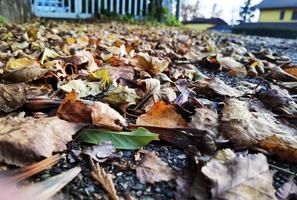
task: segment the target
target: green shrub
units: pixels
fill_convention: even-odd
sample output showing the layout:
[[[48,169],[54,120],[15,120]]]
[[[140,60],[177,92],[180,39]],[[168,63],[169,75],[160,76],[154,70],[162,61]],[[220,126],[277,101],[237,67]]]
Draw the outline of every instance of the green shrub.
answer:
[[[1,15],[0,16],[0,25],[3,24],[7,23],[8,21],[9,20],[5,17]]]

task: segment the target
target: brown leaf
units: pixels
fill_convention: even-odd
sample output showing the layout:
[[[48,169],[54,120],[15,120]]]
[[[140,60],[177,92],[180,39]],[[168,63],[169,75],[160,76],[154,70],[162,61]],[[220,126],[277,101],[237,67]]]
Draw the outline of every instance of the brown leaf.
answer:
[[[169,128],[183,128],[187,127],[187,124],[181,115],[180,115],[175,111],[175,107],[171,104],[166,105],[163,101],[159,101],[154,105],[148,113],[144,114],[137,118],[136,125],[141,126],[151,126]]]
[[[258,98],[269,108],[282,114],[289,115],[293,115],[297,113],[297,105],[294,101],[294,100],[286,89],[283,89],[278,86],[274,85],[271,84],[271,89],[266,91],[260,91],[258,94]]]
[[[227,70],[230,75],[243,77],[247,75],[247,72],[244,66],[240,63],[234,60],[233,58],[229,57],[217,57],[217,60],[220,64],[223,69]]]
[[[297,81],[297,77],[294,76],[285,71],[280,67],[279,66],[277,67],[273,67],[270,71],[267,77],[269,79],[281,81],[288,82],[295,82]]]
[[[16,83],[25,82],[30,82],[30,81],[39,79],[45,76],[45,74],[49,71],[40,67],[28,67],[19,70],[11,71],[5,71],[3,74],[3,79],[7,81]]]
[[[227,159],[223,159],[219,160],[214,158],[203,167],[202,168],[202,173],[210,179],[212,183],[212,187],[211,191],[213,199],[226,199],[230,200],[245,199],[260,199],[265,200],[276,199],[274,189],[272,185],[272,176],[270,172],[266,157],[262,154],[256,154],[254,155],[250,154],[244,157],[242,156],[232,156]]]
[[[218,114],[216,111],[216,110],[210,108],[204,107],[202,108],[198,108],[195,110],[195,114],[192,117],[192,119],[189,125],[190,127],[202,130],[210,130],[214,132],[214,133],[218,133],[218,125],[219,123],[218,118],[219,120]]]
[[[259,108],[259,112],[257,106],[255,107],[256,111],[251,111],[249,103],[232,98],[225,101],[225,105],[223,111],[221,129],[224,136],[232,141],[236,146],[241,147],[260,146],[265,149],[269,150],[277,154],[284,159],[289,159],[292,161],[297,159],[297,130],[293,127],[283,121],[280,121],[275,118],[272,113],[264,108]]]
[[[70,92],[64,99],[57,112],[59,116],[63,119],[73,122],[82,123],[91,123],[99,127],[104,127],[119,131],[127,125],[124,118],[116,111],[107,105],[101,102],[83,101],[78,99],[78,95],[74,92]]]
[[[72,91],[73,92],[68,93],[61,104],[57,111],[58,116],[61,118],[71,122],[82,123],[90,123],[92,122],[91,111],[92,113],[91,108],[81,101],[78,100],[78,94]]]
[[[195,82],[195,91],[200,94],[203,94],[207,96],[209,95],[212,96],[220,96],[235,97],[239,97],[244,95],[244,92],[242,92],[234,88],[229,86],[230,85],[225,84],[225,82],[220,79],[215,77],[215,78],[205,80],[199,80]]]
[[[176,94],[173,88],[169,85],[169,86],[165,84],[164,85],[160,85],[160,81],[158,79],[150,78],[149,79],[139,80],[138,79],[137,84],[143,86],[145,89],[145,94],[144,94],[142,102],[144,104],[140,107],[146,111],[148,111],[153,107],[156,102],[160,101],[164,101],[167,103],[172,103],[176,98]]]
[[[136,173],[137,177],[141,183],[148,183],[153,184],[157,182],[166,181],[168,181],[174,178],[175,178],[175,174],[173,170],[164,162],[158,157],[157,157],[155,153],[149,152],[148,151],[143,159],[140,164],[136,169]]]
[[[169,66],[169,61],[164,59],[162,59],[155,57],[149,56],[148,54],[140,53],[133,58],[136,62],[138,67],[141,69],[151,73],[151,74],[155,75],[162,72],[163,71]]]
[[[77,51],[73,56],[61,58],[65,61],[65,63],[71,64],[77,66],[84,64],[87,64],[87,69],[90,71],[94,71],[98,69],[99,69],[96,63],[94,58],[90,52],[86,51]]]
[[[0,110],[4,112],[10,112],[15,110],[18,108],[22,107],[26,102],[27,101],[26,92],[27,85],[23,83],[19,84],[0,84]]]
[[[32,98],[36,96],[46,95],[50,90],[51,92],[51,88],[46,86],[46,85],[37,86],[29,84],[23,83],[19,83],[17,84],[0,84],[0,111],[6,112],[7,113],[15,110],[21,107],[26,103]]]
[[[58,152],[62,151],[66,149],[66,143],[72,140],[72,135],[76,133],[82,126],[82,124],[76,124],[61,120],[57,117],[41,118],[36,119],[31,117],[22,118],[14,117],[5,117],[0,119],[0,160],[10,164],[21,166],[37,161],[43,157],[47,157],[51,156],[53,152]]]
[[[91,158],[92,173],[91,171],[91,173],[92,177],[107,191],[110,196],[112,200],[118,200],[120,199],[115,188],[112,178],[112,176],[111,174],[107,174],[103,168],[102,169],[98,163],[94,164],[94,163]]]

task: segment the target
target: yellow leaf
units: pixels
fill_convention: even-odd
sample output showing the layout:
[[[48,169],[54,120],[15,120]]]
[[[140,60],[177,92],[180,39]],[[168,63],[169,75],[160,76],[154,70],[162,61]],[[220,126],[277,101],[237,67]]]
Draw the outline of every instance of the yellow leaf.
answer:
[[[112,79],[111,79],[109,74],[109,70],[105,69],[101,69],[103,70],[98,70],[94,72],[91,72],[91,74],[94,78],[99,79],[100,79],[99,85],[100,85],[101,90],[106,90],[111,83],[112,83]]]
[[[39,65],[35,60],[31,60],[27,58],[19,58],[17,59],[11,58],[6,65],[4,69],[6,71],[13,70],[17,70],[27,67],[35,66]]]
[[[76,43],[76,39],[73,37],[68,37],[66,40],[66,41],[68,45],[72,45],[72,44]]]
[[[86,36],[79,36],[81,37],[77,38],[77,43],[83,46],[87,46],[89,43],[89,38]]]

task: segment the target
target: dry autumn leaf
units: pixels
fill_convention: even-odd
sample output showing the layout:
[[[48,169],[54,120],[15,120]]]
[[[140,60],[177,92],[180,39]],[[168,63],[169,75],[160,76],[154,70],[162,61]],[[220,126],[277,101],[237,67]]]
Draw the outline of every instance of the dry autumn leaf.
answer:
[[[233,87],[231,87],[228,85],[222,80],[216,77],[216,78],[209,79],[205,80],[206,79],[196,81],[194,90],[198,93],[200,94],[204,94],[210,96],[220,96],[235,97],[239,97],[244,95],[244,92],[242,92],[238,90]]]
[[[169,61],[164,59],[156,58],[158,57],[153,57],[147,54],[142,53],[138,53],[133,59],[136,61],[137,67],[139,67],[141,69],[151,73],[154,75],[155,75],[162,72],[163,71],[169,66]]]
[[[164,162],[154,153],[150,152],[146,152],[144,157],[140,164],[136,169],[136,173],[137,177],[141,183],[148,183],[153,184],[157,182],[164,181],[170,181],[170,180],[175,178],[175,174],[173,170]]]
[[[57,112],[59,116],[63,119],[73,122],[82,123],[91,123],[99,127],[104,127],[119,131],[127,125],[124,118],[116,111],[110,107],[108,105],[98,101],[99,102],[85,101],[79,100],[78,95],[74,92],[70,92],[64,99]]]
[[[217,60],[220,64],[223,69],[227,70],[229,74],[235,76],[239,76],[243,77],[247,75],[247,72],[244,66],[240,63],[234,60],[233,58],[229,57],[217,57]]]
[[[256,110],[252,111],[250,110],[250,106],[248,102],[242,101],[232,98],[225,101],[225,105],[223,111],[221,130],[223,134],[226,138],[231,140],[236,146],[241,147],[260,146],[265,149],[269,150],[277,154],[284,159],[289,159],[294,162],[297,158],[297,132],[296,128],[282,121],[277,120],[272,113],[264,108],[258,108],[257,106],[253,109],[258,109],[259,111]]]
[[[209,162],[201,169],[204,175],[208,177],[211,180],[212,184],[211,194],[213,199],[226,199],[230,200],[247,199],[256,199],[267,200],[276,199],[275,195],[275,191],[272,185],[272,176],[270,172],[266,157],[262,154],[256,154],[254,155],[250,154],[244,157],[242,156],[231,155],[229,156],[224,156],[223,159],[218,159],[214,158]],[[232,151],[226,154],[234,154]]]
[[[4,117],[0,119],[0,160],[10,164],[21,166],[37,161],[43,157],[47,157],[51,156],[53,152],[58,152],[62,151],[66,149],[66,143],[72,140],[72,135],[76,133],[82,126],[82,124],[76,124],[72,123],[62,120],[57,117],[41,118],[23,117]]]
[[[182,116],[178,114],[175,110],[175,109],[174,105],[170,104],[166,105],[164,101],[160,101],[154,104],[154,105],[149,112],[138,117],[136,123],[137,126],[150,126],[168,128],[183,128],[187,127],[187,123],[186,122],[182,117]]]

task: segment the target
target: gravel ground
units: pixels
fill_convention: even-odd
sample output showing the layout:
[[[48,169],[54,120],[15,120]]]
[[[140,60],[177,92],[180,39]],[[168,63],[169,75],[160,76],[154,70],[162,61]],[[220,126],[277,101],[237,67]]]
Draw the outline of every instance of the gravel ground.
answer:
[[[163,182],[153,185],[140,183],[136,176],[135,169],[137,162],[134,158],[135,151],[127,151],[121,151],[124,156],[120,159],[103,163],[102,166],[106,171],[114,176],[114,182],[119,195],[123,197],[127,193],[141,200],[149,200],[153,199],[160,200],[174,199],[176,187],[175,181]],[[68,144],[69,149],[66,153],[66,157],[51,169],[43,172],[31,178],[31,181],[40,181],[67,169],[77,166],[82,166],[82,173],[77,177],[60,192],[55,199],[108,199],[108,197],[102,188],[96,184],[94,180],[90,176],[90,171],[91,167],[88,158],[82,154],[78,154],[84,146],[76,141]],[[248,36],[243,38],[248,49],[251,50],[258,50],[262,47],[267,47],[278,53],[288,56],[297,63],[297,40],[289,40],[261,37]],[[153,142],[143,149],[157,152],[158,156],[177,172],[177,174],[181,174],[183,169],[192,165],[191,159],[185,155],[183,151],[168,145],[161,142]],[[287,182],[292,175],[297,174],[297,166],[288,163],[280,161],[273,157],[268,158],[271,169],[274,173],[274,187],[277,189]],[[258,84],[260,80],[256,79],[232,77],[223,72],[213,72],[202,71],[209,76],[215,76],[225,80],[228,85],[235,86],[241,81],[247,81]]]
[[[275,38],[267,37],[251,36],[250,36],[243,37],[244,40],[247,48],[250,50],[260,50],[261,47],[268,48],[269,48],[274,51],[272,52],[290,57],[296,64],[297,62],[297,39],[287,39]]]

